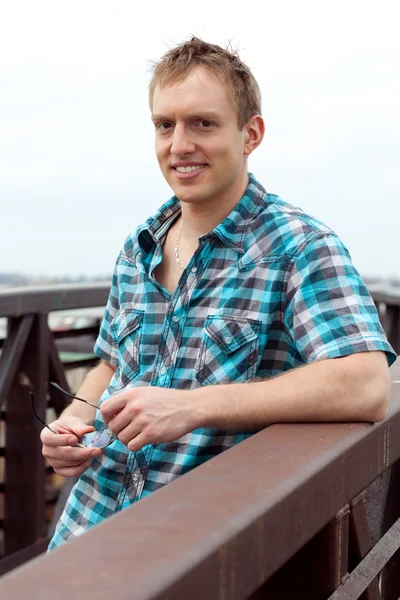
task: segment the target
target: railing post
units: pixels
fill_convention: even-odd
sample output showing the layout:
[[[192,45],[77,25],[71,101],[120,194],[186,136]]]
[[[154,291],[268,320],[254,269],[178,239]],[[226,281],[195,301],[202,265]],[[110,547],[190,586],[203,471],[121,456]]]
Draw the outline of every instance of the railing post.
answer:
[[[383,534],[389,529],[400,515],[400,459],[392,466],[389,481],[383,523]],[[381,592],[382,600],[398,600],[400,597],[400,550],[398,550],[383,569],[381,580]]]
[[[349,506],[345,505],[337,514],[335,518],[312,539],[258,590],[249,600],[292,600],[296,598],[303,598],[309,600],[325,600],[340,584],[348,569],[349,514]]]
[[[385,330],[389,341],[395,350],[396,352],[400,352],[400,306],[396,305],[391,305],[387,304],[385,316],[383,324]]]
[[[392,296],[375,292],[372,296],[376,306],[382,326],[384,329],[389,342],[397,353],[400,353],[400,305],[399,296]]]
[[[352,571],[370,551],[372,547],[372,541],[368,524],[364,501],[364,491],[351,502],[350,525],[349,560],[349,571]],[[365,592],[360,596],[360,600],[381,600],[381,597],[377,577],[369,586]]]
[[[6,401],[6,461],[5,484],[5,554],[9,555],[26,547],[45,537],[45,470],[39,435],[41,427],[33,415],[29,394],[30,389],[35,391],[38,414],[45,419],[48,372],[48,334],[47,315],[39,314],[34,317],[32,329],[21,358],[18,374],[12,385]],[[19,326],[20,318],[10,320],[11,328]]]

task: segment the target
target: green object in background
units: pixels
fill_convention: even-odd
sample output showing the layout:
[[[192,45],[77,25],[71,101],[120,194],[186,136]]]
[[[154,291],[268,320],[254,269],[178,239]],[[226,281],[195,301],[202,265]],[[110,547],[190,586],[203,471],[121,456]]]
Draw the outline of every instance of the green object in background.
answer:
[[[58,354],[62,363],[68,363],[72,362],[92,359],[98,357],[93,353],[79,353],[73,352],[63,351]]]

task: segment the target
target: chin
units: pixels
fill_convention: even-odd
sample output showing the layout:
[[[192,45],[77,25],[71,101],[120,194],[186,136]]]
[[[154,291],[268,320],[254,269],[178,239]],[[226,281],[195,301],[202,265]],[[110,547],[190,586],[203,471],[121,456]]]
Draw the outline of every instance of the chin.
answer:
[[[196,185],[191,187],[187,185],[176,185],[175,181],[173,186],[170,181],[168,182],[176,197],[183,202],[193,203],[199,201],[205,195],[201,191]]]
[[[189,190],[176,189],[174,190],[173,190],[175,195],[181,202],[190,204],[195,203],[200,201],[202,197],[198,193],[194,193],[194,191],[190,192]]]

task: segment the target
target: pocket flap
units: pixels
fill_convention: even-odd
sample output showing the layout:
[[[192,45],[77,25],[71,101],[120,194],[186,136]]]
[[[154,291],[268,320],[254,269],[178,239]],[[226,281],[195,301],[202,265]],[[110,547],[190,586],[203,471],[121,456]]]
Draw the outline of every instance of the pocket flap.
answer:
[[[113,338],[117,344],[121,342],[121,340],[140,327],[143,318],[144,312],[136,309],[130,309],[128,310],[120,311],[115,317],[111,323],[110,328]]]
[[[249,320],[243,318],[227,317],[219,317],[209,317],[206,327],[206,332],[209,337],[229,354],[233,352],[243,345],[257,338],[260,328],[260,322]]]

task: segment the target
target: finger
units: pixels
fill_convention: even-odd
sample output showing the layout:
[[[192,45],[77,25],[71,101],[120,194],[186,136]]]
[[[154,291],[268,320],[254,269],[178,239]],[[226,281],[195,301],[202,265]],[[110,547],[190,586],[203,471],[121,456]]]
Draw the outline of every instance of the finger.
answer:
[[[40,438],[44,446],[50,446],[54,447],[63,446],[68,446],[72,444],[76,444],[78,439],[77,436],[73,435],[70,433],[61,434],[53,433],[46,428],[44,428],[40,434]]]
[[[75,436],[80,438],[86,433],[92,432],[95,428],[89,425],[77,423],[73,428],[67,425],[63,424],[57,424],[57,429],[59,433],[71,434]]]
[[[69,460],[61,459],[58,457],[54,457],[47,460],[55,470],[56,469],[67,467],[75,467],[94,459],[99,457],[103,453],[97,451],[100,449],[96,449],[96,452],[93,451],[90,456],[81,457],[76,460],[67,459]]]
[[[108,423],[109,420],[115,415],[122,411],[126,404],[128,400],[127,395],[123,393],[119,393],[110,398],[108,398],[102,402],[99,408],[104,420]]]
[[[50,424],[50,429],[47,427],[43,428],[40,437],[43,444],[52,446],[69,445],[76,445],[79,439],[86,433],[94,431],[94,427],[83,423],[81,424],[76,424],[73,429],[66,425],[56,422]]]
[[[54,470],[57,470],[61,468],[68,468],[77,467],[85,463],[90,459],[88,458],[84,459],[86,460],[68,461],[63,460],[59,459],[53,458],[52,459],[48,459],[49,464],[53,467]]]
[[[133,416],[126,411],[122,410],[120,413],[115,415],[109,420],[108,425],[112,432],[117,436],[120,432],[135,422]]]
[[[92,461],[90,460],[89,460],[82,463],[78,466],[70,467],[61,467],[56,470],[55,468],[55,472],[64,477],[77,477],[79,476],[85,471],[89,468]]]
[[[128,445],[130,441],[137,437],[139,435],[140,431],[139,427],[134,423],[130,423],[129,426],[123,429],[119,432],[117,436],[118,438],[123,444]]]
[[[145,446],[150,443],[150,442],[144,433],[139,433],[138,435],[127,444],[128,448],[131,452],[135,452],[141,449]]]
[[[82,434],[78,436],[79,435],[73,434],[69,434],[68,441],[68,445],[74,447],[78,446],[81,447],[86,447],[82,445],[81,446],[81,441],[85,433],[90,433],[94,431],[94,428],[92,428],[88,431],[86,431]]]
[[[59,460],[67,462],[72,461],[74,462],[79,461],[81,462],[88,459],[93,454],[93,449],[89,448],[73,447],[68,446],[62,447],[58,447],[44,446],[42,452],[45,457],[50,460]]]

